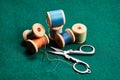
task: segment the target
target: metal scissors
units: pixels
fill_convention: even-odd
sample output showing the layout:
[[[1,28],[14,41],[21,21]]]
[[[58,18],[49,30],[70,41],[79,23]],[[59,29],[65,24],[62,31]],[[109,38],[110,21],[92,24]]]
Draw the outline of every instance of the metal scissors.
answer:
[[[72,50],[72,49],[65,51],[62,50],[54,47],[50,47],[54,50],[56,51],[48,51],[48,52],[56,54],[61,55],[68,59],[69,60],[71,60],[75,62],[73,65],[73,70],[74,70],[79,73],[91,73],[90,66],[85,62],[81,60],[75,58],[69,55],[70,54],[83,54],[88,55],[96,53],[95,52],[95,48],[93,46],[89,45],[83,45],[78,49],[80,50]],[[84,71],[82,71],[76,68],[77,63],[78,64],[82,64],[81,65],[85,66],[86,70]],[[83,51],[82,48],[84,47],[88,47],[92,49],[90,52]]]

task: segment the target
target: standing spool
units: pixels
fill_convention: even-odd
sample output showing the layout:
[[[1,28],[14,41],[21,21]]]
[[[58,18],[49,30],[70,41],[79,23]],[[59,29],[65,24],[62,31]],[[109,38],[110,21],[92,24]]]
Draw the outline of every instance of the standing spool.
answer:
[[[38,52],[38,48],[40,48],[45,45],[49,43],[49,40],[46,34],[42,37],[31,40],[29,38],[27,41],[27,46],[30,51],[34,53],[37,52]]]
[[[45,36],[45,30],[43,26],[44,25],[38,24],[40,23],[36,23],[32,26],[32,30],[25,30],[23,33],[23,38],[26,42],[27,39],[32,39],[42,37],[44,34]]]
[[[47,12],[46,16],[47,18],[47,23],[50,28],[55,28],[55,27],[59,28],[60,26],[65,24],[65,15],[63,10],[53,10],[55,11],[51,11]]]
[[[62,26],[59,30],[55,30],[51,28],[50,27],[50,31],[49,38],[54,41],[55,39],[55,35],[58,33],[62,33]]]
[[[75,42],[78,43],[84,43],[86,39],[87,33],[87,28],[84,24],[78,23],[76,25],[75,23],[72,27],[72,30],[75,36]]]
[[[67,44],[75,41],[75,37],[73,32],[71,31],[73,30],[67,29],[66,28],[65,32],[61,33],[62,34],[57,33],[55,37],[55,40],[57,44],[60,48],[62,48]]]

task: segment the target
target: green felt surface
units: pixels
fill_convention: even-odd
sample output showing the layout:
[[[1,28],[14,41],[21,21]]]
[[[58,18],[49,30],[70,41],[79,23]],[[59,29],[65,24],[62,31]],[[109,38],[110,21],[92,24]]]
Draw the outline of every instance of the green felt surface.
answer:
[[[120,74],[120,20],[120,0],[0,0],[0,54],[0,80],[114,80],[119,80]],[[44,47],[40,49],[39,50],[38,54],[33,55],[29,55],[29,54],[30,53],[26,52],[26,49],[23,45],[22,32],[26,29],[30,29],[33,24],[37,22],[42,24],[45,26],[47,35],[50,32],[46,23],[46,12],[51,10],[55,10],[56,9],[63,9],[65,13],[66,17],[66,23],[64,26],[63,30],[67,28],[71,28],[73,24],[78,23],[82,23],[86,25],[88,30],[88,32],[87,39],[85,44],[89,44],[93,45],[96,49],[95,55],[90,56],[78,55],[73,56],[86,62],[90,65],[91,69],[91,74],[79,74],[73,71],[72,66],[60,61],[48,61],[46,56],[44,52],[42,51],[46,51],[50,48],[48,44],[46,48]],[[81,45],[79,44],[69,44],[71,45],[67,45],[62,49],[66,50],[71,48],[72,49],[77,49]],[[68,62],[72,64],[71,62],[63,58],[65,57],[49,54],[50,59],[51,58],[59,58]]]

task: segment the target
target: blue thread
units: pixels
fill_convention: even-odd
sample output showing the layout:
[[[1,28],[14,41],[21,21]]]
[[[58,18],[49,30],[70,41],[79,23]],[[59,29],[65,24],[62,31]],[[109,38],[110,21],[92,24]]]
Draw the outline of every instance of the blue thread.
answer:
[[[55,11],[51,11],[49,12],[51,20],[52,25],[51,26],[53,27],[60,26],[66,23],[64,23],[65,21],[65,20],[63,16],[62,10],[53,10]]]
[[[62,33],[61,34],[64,39],[66,45],[67,44],[71,42],[72,42],[72,38],[70,34],[66,31]]]

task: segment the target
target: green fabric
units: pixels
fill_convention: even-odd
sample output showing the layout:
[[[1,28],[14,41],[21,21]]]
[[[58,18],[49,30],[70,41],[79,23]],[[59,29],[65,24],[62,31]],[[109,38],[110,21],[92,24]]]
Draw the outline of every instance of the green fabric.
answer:
[[[1,34],[0,41],[0,80],[114,80],[119,80],[120,74],[120,20],[120,0],[0,0],[0,36]],[[90,65],[91,69],[91,74],[79,74],[74,71],[71,66],[61,61],[48,61],[48,60],[44,52],[50,50],[49,45],[46,46],[48,47],[42,47],[37,54],[33,55],[29,55],[29,54],[30,53],[26,52],[26,47],[23,46],[22,32],[26,29],[30,29],[33,24],[37,22],[42,24],[45,26],[47,35],[50,32],[46,23],[46,12],[51,10],[55,10],[57,9],[63,9],[65,13],[66,19],[66,23],[63,29],[65,30],[67,27],[71,28],[73,24],[78,23],[82,23],[86,25],[88,30],[87,39],[85,43],[83,44],[89,44],[93,45],[96,49],[95,55],[90,56],[78,55],[73,55],[73,56],[86,62]],[[77,49],[81,45],[79,44],[71,44],[67,45],[63,48],[64,50],[73,49]],[[72,64],[72,62],[68,60],[64,59],[64,57],[51,54],[48,54],[50,58],[58,58],[66,61]]]

